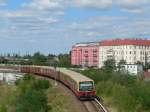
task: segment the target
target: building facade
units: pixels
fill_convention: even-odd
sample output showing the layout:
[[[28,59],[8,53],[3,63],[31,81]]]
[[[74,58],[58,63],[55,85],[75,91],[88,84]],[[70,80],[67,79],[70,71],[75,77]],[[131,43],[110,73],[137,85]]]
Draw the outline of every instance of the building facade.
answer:
[[[125,60],[126,62],[126,64],[132,64],[143,63],[144,65],[149,62],[150,62],[150,40],[136,39],[115,39],[113,40],[105,40],[100,42],[92,43],[84,43],[76,44],[76,45],[72,47],[72,54],[71,59],[72,65],[89,66],[87,67],[95,66],[101,68],[103,65],[104,67],[104,62],[109,59],[114,59],[116,62],[116,67],[121,60]]]
[[[125,73],[128,73],[134,75],[140,74],[138,75],[143,74],[143,66],[138,64],[123,64],[125,65],[121,65],[121,71]]]
[[[150,53],[150,40],[134,39],[117,39],[115,40],[110,40],[102,41],[99,48],[99,67],[101,67],[103,66],[105,61],[109,59],[114,59],[116,62],[116,66],[121,60],[125,60],[127,64],[131,64],[142,63],[145,65],[146,62],[150,62],[150,57],[149,59]]]
[[[71,60],[71,64],[73,65],[85,67],[98,67],[99,63],[99,41],[98,43],[92,42],[90,43],[83,43],[77,44],[72,47]]]

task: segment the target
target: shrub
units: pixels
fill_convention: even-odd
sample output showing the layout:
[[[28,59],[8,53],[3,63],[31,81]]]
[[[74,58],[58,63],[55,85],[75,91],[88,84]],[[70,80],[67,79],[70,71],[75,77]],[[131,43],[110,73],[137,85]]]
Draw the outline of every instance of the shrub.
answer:
[[[32,88],[35,89],[39,90],[40,89],[48,89],[50,86],[50,84],[48,80],[38,80],[34,81],[34,83],[32,84]]]

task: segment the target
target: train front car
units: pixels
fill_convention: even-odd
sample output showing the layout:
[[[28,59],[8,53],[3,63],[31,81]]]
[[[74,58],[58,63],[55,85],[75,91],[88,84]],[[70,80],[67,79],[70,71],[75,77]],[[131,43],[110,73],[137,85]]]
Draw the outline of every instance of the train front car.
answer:
[[[95,98],[96,94],[94,85],[94,81],[81,81],[83,82],[79,82],[78,87],[79,87],[78,98],[81,100],[93,100]]]

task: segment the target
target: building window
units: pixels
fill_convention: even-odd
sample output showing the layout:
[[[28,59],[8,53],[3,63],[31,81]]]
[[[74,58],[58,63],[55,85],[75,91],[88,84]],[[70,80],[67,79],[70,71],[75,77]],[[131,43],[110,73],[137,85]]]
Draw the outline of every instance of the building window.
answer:
[[[98,61],[97,60],[93,60],[93,63],[97,63]]]
[[[131,54],[132,54],[131,50],[130,53]]]
[[[93,57],[97,58],[98,56],[95,54],[93,54]]]
[[[86,59],[87,57],[88,59],[88,55],[84,55]]]
[[[97,49],[95,49],[94,48],[93,53],[97,53]]]
[[[136,49],[136,46],[133,47]]]
[[[134,51],[134,54],[136,54],[136,51]]]

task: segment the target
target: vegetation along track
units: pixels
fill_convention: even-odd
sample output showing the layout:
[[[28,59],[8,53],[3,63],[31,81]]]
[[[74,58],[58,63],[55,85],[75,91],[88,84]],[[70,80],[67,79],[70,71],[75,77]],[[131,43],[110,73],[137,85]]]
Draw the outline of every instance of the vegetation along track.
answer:
[[[83,101],[83,105],[87,111],[88,112],[108,112],[102,104],[100,103],[99,98],[96,98],[92,101]]]

